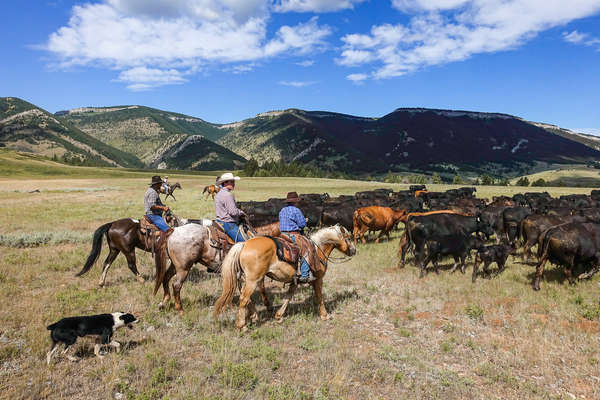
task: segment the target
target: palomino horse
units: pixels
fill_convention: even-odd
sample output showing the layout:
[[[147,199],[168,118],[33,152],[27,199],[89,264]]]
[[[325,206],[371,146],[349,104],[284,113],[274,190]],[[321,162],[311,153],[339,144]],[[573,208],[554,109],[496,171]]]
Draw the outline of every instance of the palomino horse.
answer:
[[[245,242],[234,245],[225,258],[222,267],[223,291],[214,308],[214,318],[216,319],[223,308],[231,304],[242,274],[245,278],[239,300],[239,309],[236,322],[236,326],[243,331],[247,330],[248,319],[254,322],[258,320],[258,315],[250,297],[257,287],[264,303],[268,310],[272,309],[271,301],[267,298],[264,286],[264,277],[268,275],[271,279],[290,284],[285,300],[275,316],[278,321],[282,320],[289,302],[298,286],[295,282],[296,266],[279,260],[273,240],[266,237],[256,237]],[[321,319],[325,320],[330,319],[323,300],[322,291],[323,279],[327,269],[327,262],[332,251],[337,249],[348,256],[353,256],[356,252],[356,248],[352,242],[350,233],[343,227],[339,225],[331,227],[322,228],[310,237],[313,242],[321,264],[314,274],[316,279],[312,284],[319,307]]]
[[[176,183],[172,185],[168,185],[168,189],[165,189],[165,187],[161,185],[160,189],[160,193],[166,194],[165,201],[167,200],[169,196],[173,198],[176,202],[176,199],[173,194],[176,189],[182,189],[182,187],[177,181]]]
[[[209,196],[212,196],[213,201],[215,197],[215,194],[219,192],[220,188],[213,184],[210,185],[206,186],[205,186],[203,190],[202,194],[206,193],[206,198],[207,200]]]
[[[153,251],[151,240],[146,241],[145,235],[141,233],[139,221],[129,218],[119,219],[103,225],[94,232],[91,251],[81,271],[75,276],[81,276],[88,272],[96,262],[101,252],[103,236],[106,236],[107,242],[110,252],[105,260],[101,277],[99,282],[99,286],[104,286],[108,270],[121,251],[126,257],[129,269],[136,277],[139,282],[144,282],[144,279],[138,271],[136,263],[135,249],[138,248],[147,252]],[[173,219],[174,226],[182,225],[182,221],[174,215],[170,215]]]

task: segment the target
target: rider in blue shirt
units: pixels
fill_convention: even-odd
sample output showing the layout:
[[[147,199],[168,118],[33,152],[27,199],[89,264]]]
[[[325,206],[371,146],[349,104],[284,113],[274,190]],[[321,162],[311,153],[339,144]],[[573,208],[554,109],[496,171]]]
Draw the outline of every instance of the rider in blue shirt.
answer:
[[[300,199],[296,192],[289,192],[286,199],[287,205],[280,210],[279,217],[280,229],[281,233],[289,236],[296,244],[297,242],[296,235],[302,235],[307,221],[300,209],[296,206]],[[300,283],[308,283],[314,281],[315,279],[305,258],[306,257],[302,257],[300,269],[301,273],[299,280]]]

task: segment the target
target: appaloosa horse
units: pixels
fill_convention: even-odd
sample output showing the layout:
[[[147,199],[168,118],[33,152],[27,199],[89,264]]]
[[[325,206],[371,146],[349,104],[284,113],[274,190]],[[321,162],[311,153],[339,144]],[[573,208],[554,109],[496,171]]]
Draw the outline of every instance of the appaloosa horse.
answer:
[[[220,268],[228,249],[221,245],[217,237],[213,237],[208,227],[200,224],[192,223],[174,229],[173,233],[167,238],[166,254],[157,254],[155,261],[156,269],[156,276],[154,292],[155,295],[162,283],[164,293],[163,299],[158,305],[160,309],[168,305],[171,298],[169,287],[169,282],[174,275],[175,280],[172,286],[176,311],[183,313],[180,297],[181,288],[194,264],[199,263],[207,267],[208,272],[220,272]],[[254,231],[245,226],[247,236],[254,236]],[[167,257],[171,261],[168,270],[166,266]]]
[[[271,301],[267,298],[264,286],[264,277],[268,276],[272,279],[286,283],[291,283],[283,304],[274,317],[279,321],[282,320],[289,302],[292,297],[297,286],[295,279],[297,267],[278,258],[275,242],[271,238],[265,237],[256,237],[245,242],[234,245],[225,258],[222,267],[223,291],[214,308],[214,318],[216,319],[223,308],[231,303],[243,275],[244,279],[239,300],[239,308],[236,325],[241,331],[246,331],[249,318],[253,322],[258,321],[258,315],[250,297],[257,287],[264,303],[268,310],[272,309]],[[319,306],[320,316],[322,320],[330,319],[323,300],[322,291],[323,279],[327,269],[327,262],[333,249],[337,249],[346,255],[352,257],[357,251],[351,239],[350,232],[340,225],[321,229],[311,236],[320,264],[314,273],[316,279],[312,284]]]
[[[165,194],[166,194],[165,198],[165,202],[167,200],[169,196],[173,198],[176,202],[176,199],[173,194],[176,189],[182,189],[182,186],[178,183],[180,182],[176,182],[175,184],[167,186],[167,190],[163,184],[160,188],[160,193]]]

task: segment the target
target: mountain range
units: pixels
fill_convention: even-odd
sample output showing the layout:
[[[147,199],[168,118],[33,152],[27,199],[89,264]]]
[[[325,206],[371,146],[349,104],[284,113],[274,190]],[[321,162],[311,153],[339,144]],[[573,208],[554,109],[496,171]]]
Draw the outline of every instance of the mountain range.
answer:
[[[296,162],[328,170],[340,171],[358,175],[410,171],[447,173],[466,172],[513,176],[550,168],[557,165],[590,163],[600,160],[600,139],[547,124],[527,121],[507,114],[415,108],[400,108],[380,118],[360,117],[330,112],[293,109],[267,112],[245,120],[228,124],[216,124],[191,116],[135,105],[78,108],[52,114],[20,99],[0,97],[0,145],[47,155],[70,153],[104,165],[131,167],[208,170],[240,169],[247,160]]]

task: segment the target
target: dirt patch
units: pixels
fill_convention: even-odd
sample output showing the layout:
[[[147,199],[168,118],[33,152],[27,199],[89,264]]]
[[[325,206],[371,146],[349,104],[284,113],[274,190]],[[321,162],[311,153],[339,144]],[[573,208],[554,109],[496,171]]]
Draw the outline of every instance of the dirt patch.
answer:
[[[512,313],[513,310],[515,305],[519,302],[519,299],[515,297],[506,297],[498,299],[494,303],[495,305],[502,308],[503,309],[508,313]]]
[[[535,313],[531,313],[530,315],[531,319],[541,322],[543,325],[547,324],[549,320],[549,316],[546,314]]]
[[[431,312],[420,312],[415,314],[415,319],[422,320],[428,320],[432,318],[433,317],[433,313]]]
[[[456,312],[458,304],[457,302],[446,301],[448,302],[445,302],[441,310],[441,314],[445,316],[451,316],[456,315]]]

